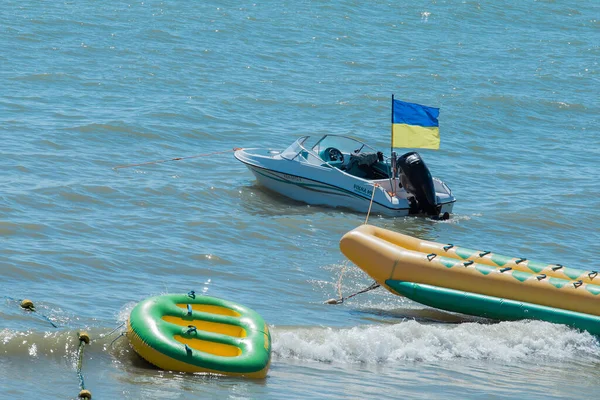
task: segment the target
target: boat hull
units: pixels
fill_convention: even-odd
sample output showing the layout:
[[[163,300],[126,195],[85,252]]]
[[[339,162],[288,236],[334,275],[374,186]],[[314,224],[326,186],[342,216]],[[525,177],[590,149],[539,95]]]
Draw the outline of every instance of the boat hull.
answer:
[[[321,182],[293,175],[258,168],[249,166],[249,168],[256,178],[259,184],[271,190],[291,199],[314,205],[320,205],[332,207],[341,207],[361,212],[368,212],[371,199],[341,188]],[[393,208],[385,207],[375,202],[371,207],[371,212],[386,215],[400,217],[409,215],[409,210],[408,205],[404,208]]]
[[[237,158],[243,162],[256,178],[259,184],[288,198],[313,205],[320,205],[332,207],[341,207],[360,212],[366,212],[370,211],[375,214],[397,217],[402,217],[410,214],[410,207],[407,199],[393,198],[382,187],[376,187],[373,195],[374,182],[363,181],[355,182],[347,180],[346,176],[334,168],[321,168],[318,175],[307,173],[302,175],[290,168],[282,168],[276,169],[263,167],[253,164],[236,154]],[[440,213],[451,213],[456,199],[452,198],[445,202],[440,204]],[[279,166],[289,166],[290,161],[280,161]]]

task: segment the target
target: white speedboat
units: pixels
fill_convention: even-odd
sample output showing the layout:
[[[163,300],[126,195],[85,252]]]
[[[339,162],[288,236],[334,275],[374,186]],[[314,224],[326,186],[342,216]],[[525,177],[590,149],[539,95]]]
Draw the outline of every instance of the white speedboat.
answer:
[[[456,200],[448,186],[440,179],[432,177],[426,165],[418,153],[411,152],[397,158],[387,157],[361,141],[346,136],[332,135],[325,135],[310,146],[310,136],[299,137],[293,144],[283,151],[267,149],[250,148],[236,150],[234,156],[252,171],[259,183],[267,188],[290,198],[311,204],[346,208],[361,212],[367,212],[371,206],[372,213],[390,216],[405,216],[411,214],[426,214],[433,217],[448,217]]]

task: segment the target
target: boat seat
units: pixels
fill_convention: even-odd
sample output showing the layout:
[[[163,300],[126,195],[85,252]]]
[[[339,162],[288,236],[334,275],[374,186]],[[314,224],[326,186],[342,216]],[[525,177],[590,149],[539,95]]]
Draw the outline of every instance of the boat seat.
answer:
[[[330,166],[335,167],[341,169],[344,164],[344,160],[331,160],[330,155],[329,151],[332,150],[338,152],[341,156],[342,159],[344,157],[342,153],[337,149],[332,147],[328,147],[320,152],[319,155],[321,159],[325,161],[326,162],[320,165],[323,166]]]
[[[351,175],[365,179],[382,179],[387,178],[391,175],[384,171],[387,169],[386,164],[381,161],[383,158],[381,153],[361,153],[359,154],[350,154],[350,159],[346,168],[346,172]]]
[[[345,171],[347,172],[347,173],[353,176],[361,178],[367,178],[367,173],[357,165],[353,165]]]

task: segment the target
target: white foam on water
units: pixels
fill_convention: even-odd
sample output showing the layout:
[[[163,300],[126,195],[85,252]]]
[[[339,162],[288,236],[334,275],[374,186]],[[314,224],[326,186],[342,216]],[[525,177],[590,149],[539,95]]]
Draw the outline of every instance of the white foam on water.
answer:
[[[459,359],[494,360],[512,362],[527,359],[568,359],[576,357],[598,357],[600,353],[600,344],[597,338],[586,332],[582,332],[560,325],[537,321],[502,322],[494,324],[464,323],[455,325],[443,324],[425,324],[410,320],[395,325],[375,326],[363,326],[344,329],[320,328],[272,328],[274,358],[285,359],[309,360],[327,363],[351,363],[384,364],[400,360],[429,361]]]

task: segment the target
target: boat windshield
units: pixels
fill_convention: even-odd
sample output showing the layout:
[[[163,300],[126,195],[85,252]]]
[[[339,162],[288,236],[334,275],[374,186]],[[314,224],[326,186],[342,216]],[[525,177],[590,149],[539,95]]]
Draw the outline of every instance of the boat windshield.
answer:
[[[312,147],[312,151],[318,154],[322,154],[322,152],[329,148],[335,148],[346,154],[358,154],[362,152],[376,152],[376,150],[361,141],[346,136],[330,135],[325,135]]]
[[[309,136],[305,136],[298,139],[280,154],[282,158],[302,162],[320,165],[324,162],[323,155],[325,151],[331,148],[335,148],[345,154],[376,153],[376,150],[364,143],[351,137],[334,135],[325,135],[314,144],[310,150],[307,148]]]
[[[301,162],[306,162],[314,164],[319,164],[323,161],[316,155],[310,151],[305,147],[305,143],[309,138],[309,136],[305,136],[298,139],[291,145],[281,153],[281,157],[290,160],[295,160]]]
[[[305,136],[298,139],[291,145],[282,152],[281,155],[284,158],[288,159],[292,159],[296,157],[303,149],[303,144],[308,138],[308,136]]]

